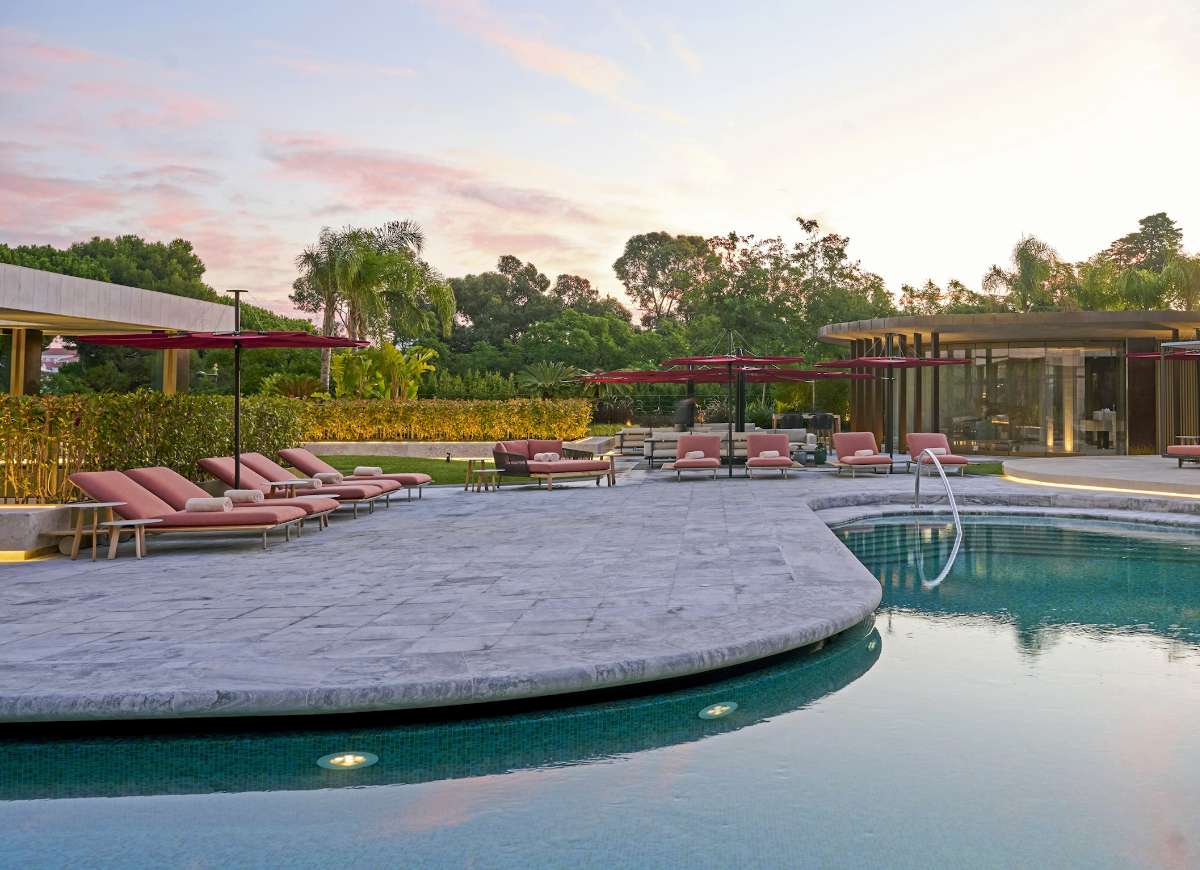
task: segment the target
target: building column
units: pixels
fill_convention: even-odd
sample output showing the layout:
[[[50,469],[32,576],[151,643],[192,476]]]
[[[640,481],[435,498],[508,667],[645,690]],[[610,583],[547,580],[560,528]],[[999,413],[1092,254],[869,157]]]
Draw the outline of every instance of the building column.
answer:
[[[13,328],[11,332],[10,351],[10,380],[9,391],[10,395],[36,395],[40,392],[41,370],[41,348],[43,333],[39,330]]]
[[[913,370],[913,405],[912,422],[913,430],[920,432],[923,426],[922,419],[924,415],[923,388],[923,369],[917,366]],[[914,354],[915,358],[924,358],[923,338],[921,333],[917,332],[912,335]]]
[[[934,366],[932,370],[931,401],[931,418],[930,433],[940,433],[940,366]],[[940,333],[935,331],[931,335],[931,358],[940,358]]]

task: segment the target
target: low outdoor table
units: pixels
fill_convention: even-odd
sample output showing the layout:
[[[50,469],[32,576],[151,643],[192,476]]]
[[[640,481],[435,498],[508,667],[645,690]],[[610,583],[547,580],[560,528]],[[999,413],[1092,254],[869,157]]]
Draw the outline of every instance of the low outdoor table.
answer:
[[[498,491],[501,469],[484,467],[473,470],[473,483],[475,492],[494,490]]]
[[[296,498],[296,490],[314,490],[314,493],[304,493],[307,495],[320,495],[307,479],[298,478],[282,481],[268,481],[272,494],[279,490],[283,490],[286,498]]]
[[[494,472],[493,476],[495,477],[498,485],[498,476],[501,470],[496,468],[488,467],[486,464],[489,460],[477,458],[467,458],[466,472],[464,480],[464,491],[470,490],[476,478],[476,475],[482,472]]]
[[[125,506],[124,502],[115,501],[113,502],[85,502],[72,504],[69,506],[77,511],[70,556],[72,560],[77,559],[84,531],[84,511],[93,511],[91,527],[92,561],[97,559],[97,539],[100,532],[101,519],[98,512],[102,510],[107,512],[106,520],[110,522],[114,521],[114,507]]]
[[[158,523],[163,520],[157,518],[149,518],[145,519],[130,519],[110,520],[100,524],[108,530],[109,539],[108,560],[115,559],[122,531],[128,529],[134,534],[135,554],[136,558],[140,559],[144,557],[146,551],[145,540],[145,526]]]

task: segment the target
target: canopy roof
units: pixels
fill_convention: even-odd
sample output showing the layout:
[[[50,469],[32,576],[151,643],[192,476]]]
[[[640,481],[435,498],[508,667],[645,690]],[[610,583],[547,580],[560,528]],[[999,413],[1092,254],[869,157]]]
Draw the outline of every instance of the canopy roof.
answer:
[[[272,332],[223,332],[145,333],[80,336],[77,341],[97,344],[130,347],[149,350],[192,349],[231,349],[239,346],[244,349],[256,348],[313,348],[366,347],[370,343],[339,337],[326,337],[303,332],[276,331]]]
[[[887,357],[859,357],[847,359],[818,362],[818,366],[829,368],[917,368],[953,365],[968,365],[972,363],[970,359],[957,358]]]
[[[766,364],[793,364],[803,362],[805,358],[801,356],[749,356],[736,354],[730,355],[700,356],[671,358],[663,361],[662,365],[667,366],[694,365],[720,365],[727,366],[732,365],[742,367]]]
[[[704,368],[690,371],[680,370],[610,371],[596,373],[582,377],[586,381],[596,383],[698,383],[730,383],[730,375],[728,369]],[[828,380],[836,379],[871,380],[874,376],[869,374],[793,369],[757,368],[738,369],[748,382],[759,383]]]

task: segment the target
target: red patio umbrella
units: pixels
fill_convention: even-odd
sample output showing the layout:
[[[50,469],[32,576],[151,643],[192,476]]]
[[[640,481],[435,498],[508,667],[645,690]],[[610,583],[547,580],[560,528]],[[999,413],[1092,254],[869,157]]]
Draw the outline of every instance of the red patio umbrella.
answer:
[[[303,332],[241,332],[240,327],[240,299],[235,300],[235,330],[231,332],[185,332],[170,334],[161,332],[78,336],[77,342],[151,350],[230,349],[234,350],[234,423],[233,444],[235,480],[233,488],[240,488],[240,423],[241,349],[246,348],[323,348],[366,347],[370,343],[346,338],[321,336]]]
[[[852,358],[818,362],[816,365],[828,368],[874,368],[887,369],[888,375],[884,399],[887,405],[885,417],[885,439],[887,443],[889,457],[894,457],[894,405],[892,399],[894,369],[921,368],[954,365],[969,365],[973,361],[963,358],[935,358],[892,356],[866,356]]]

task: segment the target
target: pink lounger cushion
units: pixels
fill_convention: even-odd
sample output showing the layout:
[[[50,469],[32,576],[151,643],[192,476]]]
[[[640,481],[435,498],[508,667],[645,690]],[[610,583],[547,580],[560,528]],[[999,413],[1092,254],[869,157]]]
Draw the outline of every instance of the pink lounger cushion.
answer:
[[[243,511],[196,513],[175,510],[166,502],[120,471],[101,471],[97,472],[78,472],[70,476],[70,480],[90,497],[99,501],[117,501],[125,503],[114,511],[125,519],[161,519],[163,523],[154,525],[156,529],[175,527],[254,525],[275,525],[282,522],[301,518],[305,514],[300,508],[282,507],[275,511]]]
[[[748,458],[746,465],[750,467],[790,467],[794,464],[790,457],[786,456],[772,457],[756,457]]]
[[[838,462],[844,465],[867,466],[889,464],[893,461],[887,456],[880,454],[873,433],[869,432],[840,432],[833,434],[833,443]],[[861,450],[869,450],[873,452],[869,455],[859,456],[854,454]]]
[[[964,457],[952,454],[947,436],[943,433],[909,433],[906,438],[906,442],[910,455],[916,460],[919,454],[921,464],[933,464],[929,457],[922,452],[927,449],[940,449],[945,452],[937,457],[943,465],[969,465],[969,460]]]
[[[607,462],[592,460],[560,460],[552,462],[529,461],[526,466],[531,474],[578,473],[593,472],[608,472],[610,467]]]
[[[697,459],[676,459],[673,464],[674,469],[705,469],[718,468],[720,465],[720,460],[716,458],[706,458]]]
[[[681,462],[699,462],[706,463],[713,459],[719,464],[721,452],[721,440],[719,436],[715,435],[681,434],[677,440],[675,467],[711,467],[711,465],[705,464],[695,466],[689,465],[681,465]],[[687,453],[701,450],[704,454],[704,459],[690,460],[686,458]]]
[[[135,482],[160,498],[177,511],[182,511],[188,499],[208,497],[208,493],[196,484],[168,467],[147,467],[127,470],[123,473]],[[263,502],[242,505],[234,504],[234,511],[258,510],[278,513],[280,523],[291,517],[291,511],[279,510],[283,508],[299,508],[308,514],[333,510],[339,506],[336,500],[325,498],[305,499],[272,499],[269,503]]]
[[[252,452],[241,455],[243,465],[270,481],[283,481],[295,479],[302,479],[289,470],[276,463],[261,453]],[[353,495],[348,492],[343,492],[347,487],[352,491],[359,491],[361,487],[368,486],[374,487],[383,492],[389,492],[399,489],[400,485],[394,481],[380,480],[373,480],[369,483],[361,481],[350,484],[344,482],[340,484],[323,485],[315,494],[326,493],[344,495],[349,499],[371,497],[367,495]]]
[[[323,486],[317,493],[336,495],[342,498],[353,500],[373,498],[383,492],[383,486],[363,483],[354,485],[339,485]],[[227,485],[232,486],[234,478],[232,457],[212,457],[199,460],[199,467]],[[269,497],[271,490],[271,480],[242,463],[241,484],[243,488],[257,488]],[[291,479],[296,476],[288,473],[280,477],[272,479],[277,481]]]
[[[338,471],[305,448],[286,448],[279,451],[279,455],[283,460],[307,475],[314,475],[320,473],[334,473]],[[369,477],[350,475],[344,479],[375,482],[390,481],[398,484],[396,488],[418,486],[423,486],[433,481],[429,475],[419,473],[387,473]]]
[[[1167,452],[1169,456],[1196,457],[1200,457],[1200,444],[1196,445],[1171,445],[1167,447]]]
[[[965,465],[969,464],[969,459],[955,454],[945,454],[936,456],[942,465]],[[925,465],[932,465],[932,460],[928,454],[921,454],[919,461]]]

